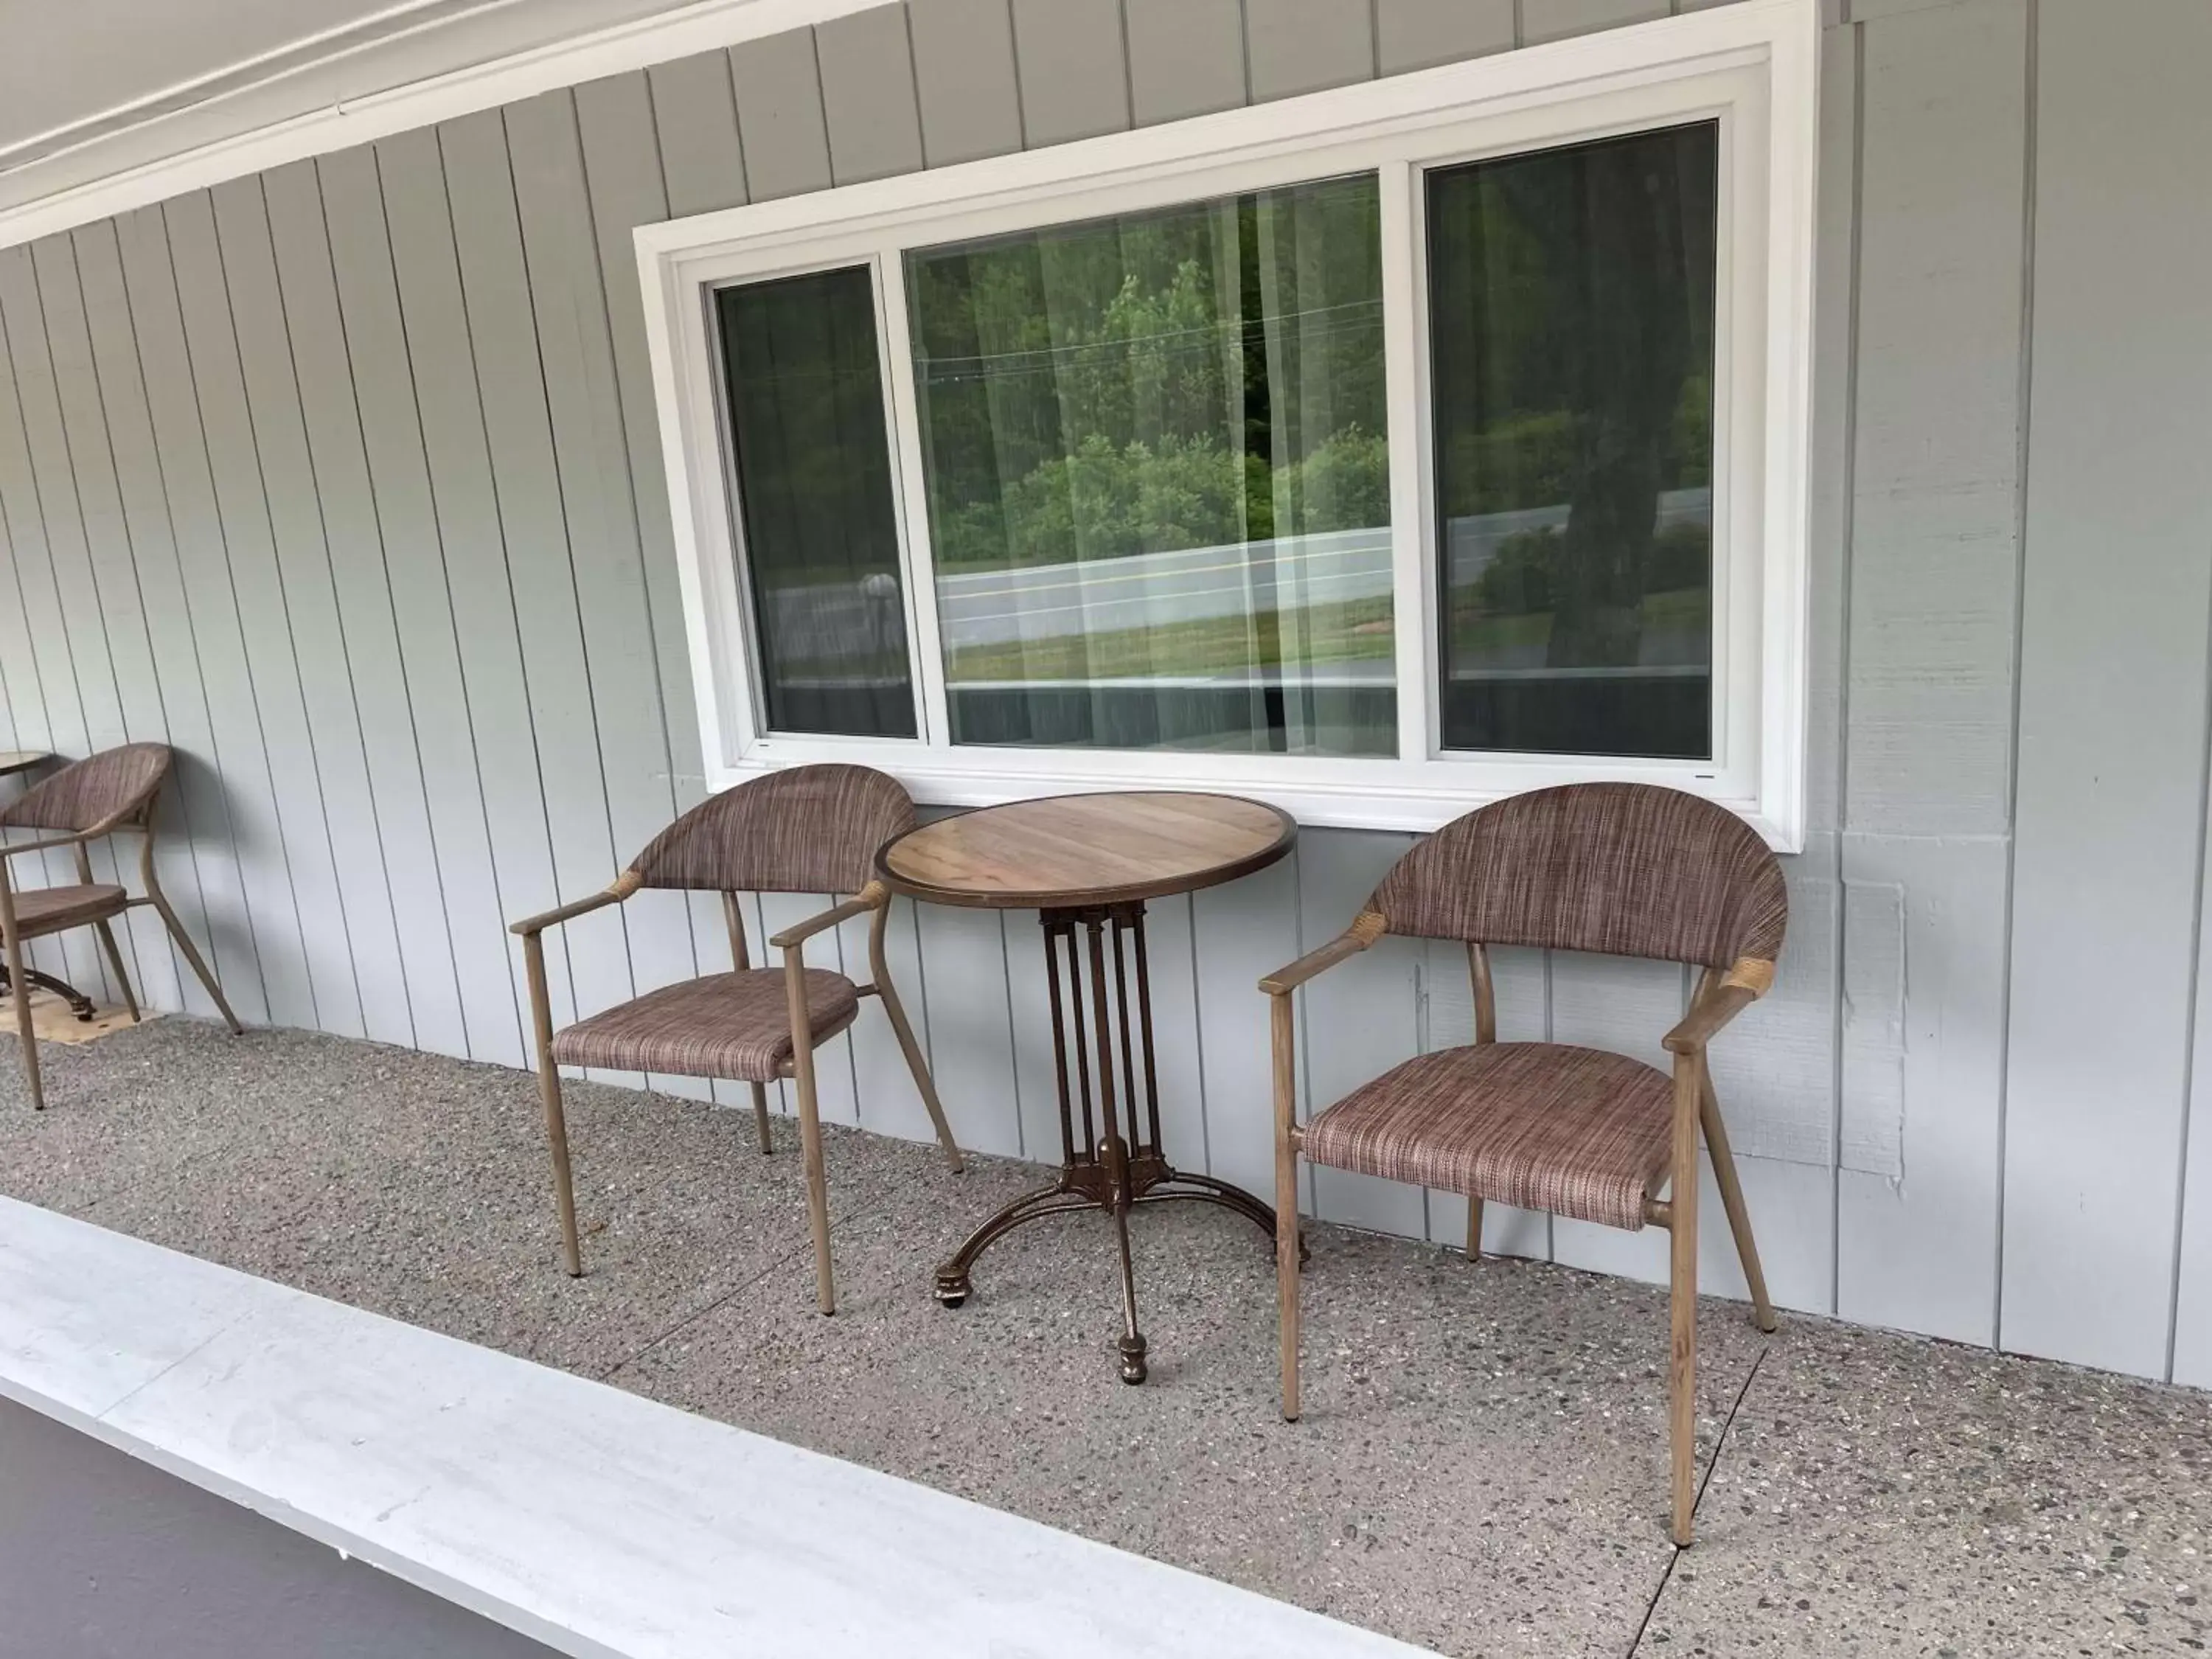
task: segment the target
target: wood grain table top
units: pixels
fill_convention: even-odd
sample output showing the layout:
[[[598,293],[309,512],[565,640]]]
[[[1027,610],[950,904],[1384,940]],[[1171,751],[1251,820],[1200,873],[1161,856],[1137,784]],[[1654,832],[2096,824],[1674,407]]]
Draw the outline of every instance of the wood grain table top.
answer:
[[[1139,902],[1218,884],[1263,868],[1286,855],[1297,836],[1296,821],[1271,805],[1238,797],[1187,792],[1109,792],[1010,803],[936,821],[896,838],[878,852],[877,867],[891,886],[920,899],[982,908],[1048,908]]]
[[[0,750],[0,777],[28,770],[52,757],[48,751],[29,750]]]

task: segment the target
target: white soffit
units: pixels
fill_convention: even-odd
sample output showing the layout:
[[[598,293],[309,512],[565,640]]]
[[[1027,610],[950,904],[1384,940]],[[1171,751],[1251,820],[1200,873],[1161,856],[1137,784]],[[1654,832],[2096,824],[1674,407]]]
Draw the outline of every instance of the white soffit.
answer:
[[[346,26],[273,48],[230,67],[132,100],[0,149],[0,247],[10,246],[234,178],[535,94],[870,9],[887,0],[409,0]]]

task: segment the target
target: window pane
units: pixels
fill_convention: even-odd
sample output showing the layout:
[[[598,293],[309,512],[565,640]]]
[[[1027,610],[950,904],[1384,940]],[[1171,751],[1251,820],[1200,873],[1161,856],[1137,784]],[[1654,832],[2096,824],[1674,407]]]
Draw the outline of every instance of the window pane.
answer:
[[[1427,185],[1442,639],[1442,743],[1447,748],[1703,758],[1711,755],[1712,390],[1714,351],[1717,127],[1707,123],[1430,173]]]
[[[769,727],[785,732],[900,737],[916,735],[871,271],[863,266],[723,289],[718,294],[745,551]]]
[[[952,736],[963,743],[1340,754],[1396,753],[1377,189],[1370,174],[923,251],[908,256],[917,391]]]

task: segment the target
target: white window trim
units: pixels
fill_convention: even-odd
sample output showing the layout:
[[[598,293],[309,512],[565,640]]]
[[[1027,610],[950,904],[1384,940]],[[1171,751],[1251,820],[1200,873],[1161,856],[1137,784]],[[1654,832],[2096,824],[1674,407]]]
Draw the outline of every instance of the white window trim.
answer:
[[[1496,797],[1558,782],[1609,778],[1664,783],[1704,793],[1742,815],[1780,851],[1800,850],[1804,831],[1812,275],[1819,38],[1818,0],[1741,0],[1737,4],[1246,109],[641,228],[635,234],[708,787],[716,790],[787,765],[836,758],[896,775],[922,802],[972,806],[1055,793],[1149,786],[1231,787],[1274,802],[1309,824],[1427,830]],[[1388,758],[951,745],[943,729],[944,690],[915,423],[900,255],[903,249],[1371,169],[1380,176],[1401,754]],[[1715,760],[1698,763],[1434,751],[1432,536],[1418,169],[1717,115],[1722,121],[1714,522],[1715,558]],[[773,733],[762,726],[738,560],[709,290],[732,281],[865,262],[875,264],[921,738],[887,739]]]

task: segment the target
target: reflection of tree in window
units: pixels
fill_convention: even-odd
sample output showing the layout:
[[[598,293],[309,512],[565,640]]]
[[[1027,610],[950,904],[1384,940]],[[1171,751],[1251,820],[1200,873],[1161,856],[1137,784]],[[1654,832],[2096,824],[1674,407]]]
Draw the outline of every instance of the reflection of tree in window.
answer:
[[[925,471],[956,732],[964,741],[1063,742],[1365,752],[1394,750],[1389,589],[1334,598],[1309,575],[1301,538],[1388,526],[1378,207],[1372,176],[1289,188],[915,252],[908,261]],[[1000,573],[1018,621],[976,621],[945,597],[945,582]],[[1219,550],[1215,585],[1148,563],[1111,579],[1100,564],[1182,550]],[[1351,661],[1374,665],[1363,690],[1346,690]],[[962,695],[961,685],[1055,687]]]
[[[1713,353],[1717,131],[1710,123],[1442,170],[1428,179],[1437,511],[1444,568],[1445,740],[1448,746],[1695,756],[1710,753],[1711,390]]]

